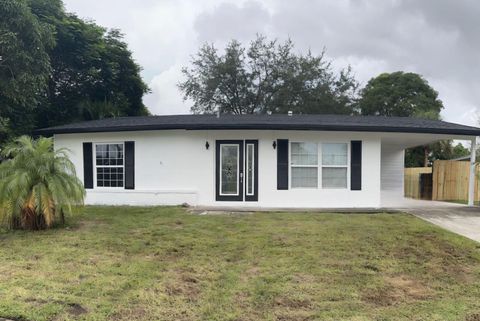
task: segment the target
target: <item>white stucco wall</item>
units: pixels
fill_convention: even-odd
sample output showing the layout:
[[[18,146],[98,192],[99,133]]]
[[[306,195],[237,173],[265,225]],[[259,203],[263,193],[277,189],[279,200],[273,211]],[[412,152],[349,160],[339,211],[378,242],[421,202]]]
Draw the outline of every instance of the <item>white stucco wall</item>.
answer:
[[[71,159],[75,165],[79,177],[83,180],[83,165],[82,142],[121,142],[131,140],[135,141],[135,190],[126,190],[119,188],[98,188],[87,191],[87,204],[167,205],[174,205],[184,203],[206,206],[287,207],[348,208],[359,207],[380,207],[381,171],[381,141],[376,133],[275,131],[196,131],[173,130],[169,131],[150,131],[82,134],[55,134],[55,148],[68,147],[71,152]],[[355,140],[363,140],[362,159],[362,191],[353,191],[346,189],[299,189],[277,190],[276,174],[276,150],[271,146],[275,139],[287,139],[291,141],[328,142],[349,142]],[[216,139],[259,139],[259,185],[258,202],[215,202],[215,143]],[[210,145],[209,149],[204,148],[207,140]]]

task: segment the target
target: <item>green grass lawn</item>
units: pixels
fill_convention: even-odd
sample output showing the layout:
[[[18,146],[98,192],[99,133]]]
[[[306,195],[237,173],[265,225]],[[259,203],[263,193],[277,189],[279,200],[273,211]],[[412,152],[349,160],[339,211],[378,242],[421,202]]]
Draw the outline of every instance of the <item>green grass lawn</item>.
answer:
[[[445,231],[406,214],[313,214],[266,213],[235,215],[193,215],[180,208],[86,207],[83,214],[71,219],[70,228],[39,232],[0,232],[0,316],[20,320],[328,320],[480,320],[480,244]]]

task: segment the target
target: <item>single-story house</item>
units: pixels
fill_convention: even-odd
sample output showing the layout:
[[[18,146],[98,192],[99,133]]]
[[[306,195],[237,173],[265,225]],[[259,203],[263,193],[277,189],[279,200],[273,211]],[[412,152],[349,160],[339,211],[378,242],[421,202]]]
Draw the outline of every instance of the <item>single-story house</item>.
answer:
[[[440,121],[398,117],[326,115],[275,115],[180,115],[112,118],[71,124],[38,130],[38,134],[54,136],[55,148],[68,148],[72,162],[87,191],[86,204],[171,205],[184,203],[210,207],[219,206],[285,208],[372,208],[386,207],[403,198],[404,149],[446,139],[471,140],[475,145],[475,139],[480,133],[478,128]]]

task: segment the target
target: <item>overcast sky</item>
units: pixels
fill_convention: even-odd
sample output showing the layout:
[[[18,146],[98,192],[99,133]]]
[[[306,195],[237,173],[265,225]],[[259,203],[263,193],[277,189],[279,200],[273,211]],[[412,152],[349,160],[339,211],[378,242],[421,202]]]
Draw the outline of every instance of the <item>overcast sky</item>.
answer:
[[[176,85],[181,79],[180,69],[190,61],[190,57],[204,42],[215,43],[220,49],[232,38],[248,43],[258,33],[283,40],[289,37],[295,42],[298,52],[310,49],[317,54],[325,47],[329,58],[334,60],[334,67],[341,68],[351,65],[357,78],[363,86],[370,78],[382,73],[400,70],[421,73],[439,93],[445,107],[442,116],[444,120],[472,125],[477,124],[477,109],[480,105],[480,1],[474,0],[302,0],[233,1],[225,0],[64,0],[67,11],[77,13],[80,17],[92,19],[104,27],[121,29],[138,63],[144,68],[143,77],[153,91],[143,99],[153,114],[176,114],[189,112],[189,104],[182,101],[182,97]]]

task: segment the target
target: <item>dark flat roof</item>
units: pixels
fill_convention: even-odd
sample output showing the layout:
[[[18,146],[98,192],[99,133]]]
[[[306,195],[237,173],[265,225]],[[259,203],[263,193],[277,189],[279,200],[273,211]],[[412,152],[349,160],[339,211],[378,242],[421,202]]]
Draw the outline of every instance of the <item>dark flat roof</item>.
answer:
[[[110,118],[106,119],[82,122],[59,126],[41,129],[35,133],[45,135],[68,133],[83,133],[129,131],[186,129],[187,130],[232,130],[236,129],[245,130],[251,129],[262,130],[302,130],[335,131],[389,132],[414,133],[445,134],[472,136],[480,136],[480,128],[441,121],[402,117],[360,116],[334,115],[309,115],[301,114],[289,116],[285,114],[276,114],[272,115],[222,115],[218,117],[214,115],[175,115],[130,117]]]

